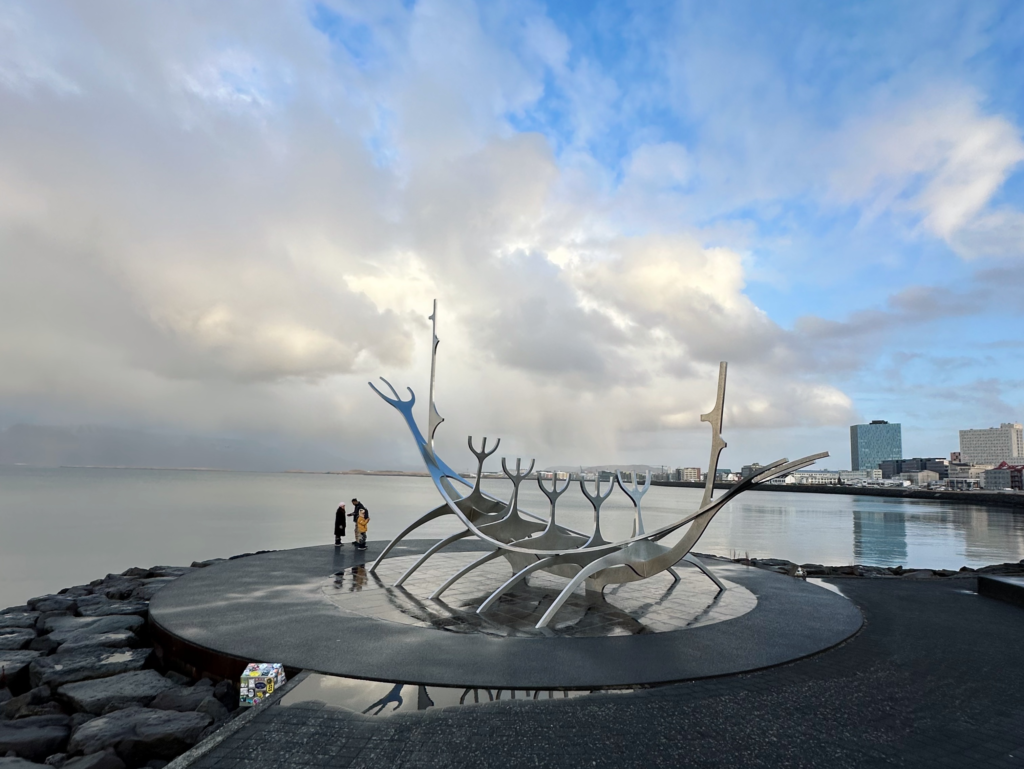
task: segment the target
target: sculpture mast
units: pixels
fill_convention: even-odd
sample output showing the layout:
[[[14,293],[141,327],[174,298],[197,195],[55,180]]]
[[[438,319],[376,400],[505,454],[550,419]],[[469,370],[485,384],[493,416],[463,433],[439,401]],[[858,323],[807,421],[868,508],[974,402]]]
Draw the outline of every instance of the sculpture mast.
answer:
[[[728,446],[721,436],[723,418],[727,368],[727,362],[720,362],[719,375],[716,402],[714,407],[709,413],[700,415],[701,421],[710,423],[712,430],[712,439],[709,465],[701,507],[707,506],[712,497],[719,458],[721,451]]]
[[[439,340],[436,334],[437,314],[437,300],[433,299],[433,311],[429,318],[432,322],[431,370],[430,375],[427,447],[431,454],[435,454],[433,443],[436,430],[445,419],[437,413],[434,396],[435,385],[436,357]]]

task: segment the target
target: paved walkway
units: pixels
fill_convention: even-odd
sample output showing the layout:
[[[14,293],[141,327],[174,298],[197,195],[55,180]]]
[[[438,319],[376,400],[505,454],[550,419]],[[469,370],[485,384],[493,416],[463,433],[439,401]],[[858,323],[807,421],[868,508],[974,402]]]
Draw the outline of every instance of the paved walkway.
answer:
[[[974,581],[834,580],[864,611],[867,622],[861,633],[838,648],[805,660],[761,672],[667,686],[629,694],[599,694],[574,699],[533,702],[498,702],[485,705],[438,709],[380,720],[313,703],[300,707],[271,706],[190,766],[199,769],[242,767],[508,767],[512,766],[789,767],[1024,767],[1024,610],[970,593]]]

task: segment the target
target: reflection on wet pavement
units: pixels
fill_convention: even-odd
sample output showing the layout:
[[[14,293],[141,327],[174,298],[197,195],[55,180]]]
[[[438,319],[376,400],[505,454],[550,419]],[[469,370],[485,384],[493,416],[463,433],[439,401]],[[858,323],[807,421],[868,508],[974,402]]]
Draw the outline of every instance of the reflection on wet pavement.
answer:
[[[420,711],[433,707],[445,707],[511,700],[528,701],[573,698],[588,695],[590,691],[470,688],[426,686],[422,685],[371,681],[318,674],[312,674],[281,698],[280,705],[284,707],[297,706],[317,702],[371,716],[383,716]],[[634,691],[630,688],[613,691]]]
[[[473,633],[505,637],[541,637],[548,636],[601,637],[674,631],[729,620],[751,611],[758,599],[744,587],[725,581],[729,589],[722,593],[694,567],[681,563],[676,567],[681,579],[675,584],[667,573],[647,580],[606,588],[603,598],[585,592],[582,587],[567,602],[551,627],[537,631],[535,625],[567,581],[552,575],[538,573],[505,595],[482,616],[475,610],[511,573],[508,563],[500,558],[475,570],[447,590],[439,600],[429,599],[430,593],[445,580],[478,557],[478,552],[437,554],[399,588],[390,587],[420,556],[398,557],[386,560],[374,575],[364,566],[349,567],[324,581],[322,591],[327,599],[347,612],[410,625],[461,633]]]

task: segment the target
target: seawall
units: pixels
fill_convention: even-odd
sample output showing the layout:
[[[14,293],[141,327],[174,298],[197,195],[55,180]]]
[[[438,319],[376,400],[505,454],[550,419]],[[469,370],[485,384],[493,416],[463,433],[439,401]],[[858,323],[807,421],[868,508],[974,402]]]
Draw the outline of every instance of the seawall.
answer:
[[[757,486],[752,490],[772,492],[802,493],[913,499],[950,502],[969,505],[994,506],[1024,509],[1024,493],[1002,493],[978,491],[960,491],[838,486],[785,485],[763,484]],[[705,483],[673,481],[652,481],[652,485],[658,486],[692,488],[704,488]],[[714,489],[729,489],[734,484],[722,483],[714,483]]]

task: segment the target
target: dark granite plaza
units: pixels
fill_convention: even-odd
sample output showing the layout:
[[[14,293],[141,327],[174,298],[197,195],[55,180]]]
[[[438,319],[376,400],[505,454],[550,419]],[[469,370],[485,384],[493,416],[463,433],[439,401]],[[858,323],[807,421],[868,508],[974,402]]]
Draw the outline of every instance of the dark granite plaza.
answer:
[[[213,565],[181,578],[155,595],[150,606],[150,622],[165,659],[220,677],[234,678],[248,660],[280,662],[292,671],[307,670],[351,678],[440,686],[503,689],[584,689],[652,684],[737,673],[783,663],[832,647],[860,630],[862,614],[846,599],[820,587],[774,573],[725,561],[715,561],[716,573],[732,587],[719,597],[706,588],[711,583],[686,564],[679,567],[684,579],[674,590],[667,575],[620,594],[608,589],[608,600],[588,598],[580,588],[579,601],[547,634],[522,632],[540,617],[558,592],[539,579],[533,586],[509,594],[508,608],[483,622],[462,601],[476,594],[475,604],[506,579],[509,571],[482,574],[465,584],[466,595],[443,596],[461,607],[425,598],[438,582],[429,571],[400,589],[364,571],[386,543],[372,542],[366,551],[327,546],[270,552]],[[395,559],[400,562],[429,548],[429,541],[409,541]],[[455,543],[451,558],[479,555],[479,544]],[[440,560],[439,573],[449,575],[459,563]],[[514,632],[483,632],[506,621]],[[568,637],[578,628],[582,637]]]
[[[181,758],[174,768],[221,769],[263,766],[314,767],[603,766],[707,767],[1024,767],[1024,668],[1021,664],[1024,610],[974,593],[973,581],[836,579],[832,581],[863,611],[866,622],[860,633],[837,648],[796,662],[752,673],[676,684],[629,693],[601,693],[561,700],[502,701],[467,707],[434,708],[383,719],[313,702],[269,706],[215,744],[201,746],[202,755]]]

